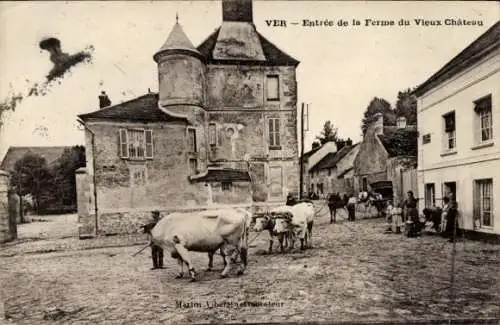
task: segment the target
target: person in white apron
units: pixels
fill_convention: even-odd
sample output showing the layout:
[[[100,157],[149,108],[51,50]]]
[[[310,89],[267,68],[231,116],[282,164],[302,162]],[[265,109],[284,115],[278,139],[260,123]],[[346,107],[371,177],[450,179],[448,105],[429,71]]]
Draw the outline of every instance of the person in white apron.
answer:
[[[403,223],[402,220],[403,209],[396,204],[393,205],[395,206],[391,209],[392,223],[392,228],[396,230],[394,231],[398,234],[402,233],[401,232],[401,227]]]

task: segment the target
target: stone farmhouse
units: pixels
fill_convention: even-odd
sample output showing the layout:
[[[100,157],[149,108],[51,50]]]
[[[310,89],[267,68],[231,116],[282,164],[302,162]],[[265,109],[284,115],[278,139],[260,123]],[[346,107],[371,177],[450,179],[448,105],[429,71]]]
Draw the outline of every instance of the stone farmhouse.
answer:
[[[259,209],[268,205],[283,203],[288,192],[299,192],[299,167],[297,137],[297,92],[296,69],[299,62],[278,48],[258,32],[253,22],[252,0],[224,0],[222,4],[222,25],[197,47],[193,45],[177,21],[165,43],[152,57],[158,65],[159,93],[149,93],[122,103],[77,116],[85,128],[87,169],[77,171],[81,235],[135,232],[150,216],[150,211],[156,209],[161,212],[198,210],[227,204]]]
[[[416,125],[407,125],[405,117],[398,117],[396,126],[384,125],[384,118],[381,113],[377,113],[374,122],[369,125],[363,139],[360,144],[359,152],[354,161],[354,189],[355,193],[362,191],[373,191],[379,193],[385,198],[391,198],[398,202],[405,198],[407,191],[412,190],[417,198],[417,179],[416,175],[418,134]]]

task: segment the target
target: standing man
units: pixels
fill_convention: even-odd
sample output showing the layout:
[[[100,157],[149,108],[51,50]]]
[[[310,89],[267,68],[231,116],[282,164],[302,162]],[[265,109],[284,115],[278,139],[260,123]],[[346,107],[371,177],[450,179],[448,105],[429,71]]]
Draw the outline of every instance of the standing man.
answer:
[[[356,196],[353,195],[352,194],[347,203],[348,219],[350,221],[354,222],[355,220],[355,212],[357,200]]]
[[[405,217],[406,221],[409,220],[414,221],[412,222],[417,223],[419,222],[418,218],[418,214],[417,205],[418,201],[414,196],[413,192],[408,190],[407,194],[408,196],[406,200],[404,200],[401,206],[403,208],[407,207],[406,208],[406,212]]]
[[[150,269],[152,270],[159,269],[163,269],[163,250],[161,247],[151,243],[151,252],[153,263],[153,268]],[[143,226],[145,234],[146,233],[148,233],[148,236],[151,236],[151,231],[161,218],[160,219],[160,215],[159,211],[155,210],[156,211],[152,211],[152,215],[153,221]]]

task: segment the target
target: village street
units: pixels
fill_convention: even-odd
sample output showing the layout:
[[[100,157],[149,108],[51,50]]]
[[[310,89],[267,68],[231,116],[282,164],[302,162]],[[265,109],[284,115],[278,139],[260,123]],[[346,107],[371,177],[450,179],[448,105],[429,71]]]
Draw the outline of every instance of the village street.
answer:
[[[415,239],[393,234],[384,234],[385,225],[382,219],[365,219],[350,224],[341,217],[337,224],[330,225],[327,215],[317,219],[313,235],[314,248],[306,251],[287,254],[261,255],[267,247],[266,236],[262,234],[251,244],[249,266],[244,276],[219,279],[219,272],[222,266],[220,256],[215,257],[216,272],[208,273],[200,272],[200,281],[192,284],[186,279],[173,279],[179,267],[169,256],[165,257],[166,270],[151,271],[150,250],[131,257],[141,246],[130,246],[99,248],[92,247],[140,244],[145,241],[143,236],[120,237],[81,241],[71,238],[31,241],[5,247],[1,253],[1,267],[2,295],[8,319],[17,324],[141,324],[166,324],[228,321],[343,320],[397,320],[431,318],[500,318],[500,285],[499,281],[500,247],[478,242],[457,243],[455,275],[455,301],[450,303],[450,265],[452,244],[441,238],[430,236]],[[236,307],[222,304],[226,302],[271,302],[274,306]],[[200,271],[206,267],[207,257],[203,254],[193,254],[195,266]],[[194,306],[191,308],[176,308],[178,301]],[[214,302],[222,305],[214,308]]]

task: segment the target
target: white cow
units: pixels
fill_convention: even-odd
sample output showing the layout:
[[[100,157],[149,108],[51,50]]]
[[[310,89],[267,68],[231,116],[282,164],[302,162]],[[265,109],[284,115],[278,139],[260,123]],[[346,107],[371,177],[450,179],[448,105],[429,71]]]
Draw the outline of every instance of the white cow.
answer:
[[[276,219],[275,230],[278,233],[285,232],[292,228],[294,235],[291,239],[290,249],[293,248],[296,236],[301,242],[301,250],[308,246],[312,248],[312,234],[313,220],[315,213],[315,209],[313,203],[309,202],[302,202],[290,207],[289,205],[288,210],[291,215],[291,218],[282,218]]]
[[[188,268],[192,281],[196,281],[196,275],[195,270],[190,260],[188,251],[203,252],[209,253],[209,257],[215,253],[218,249],[222,249],[230,258],[220,277],[226,277],[231,268],[231,264],[235,261],[239,252],[242,263],[238,275],[243,274],[247,266],[248,246],[248,231],[252,213],[240,208],[235,209],[221,209],[215,210],[184,213],[173,213],[162,218],[151,231],[151,241],[156,245],[160,246],[166,250],[170,251],[172,257],[177,259],[181,269],[178,278],[183,277],[183,267],[185,263]]]

